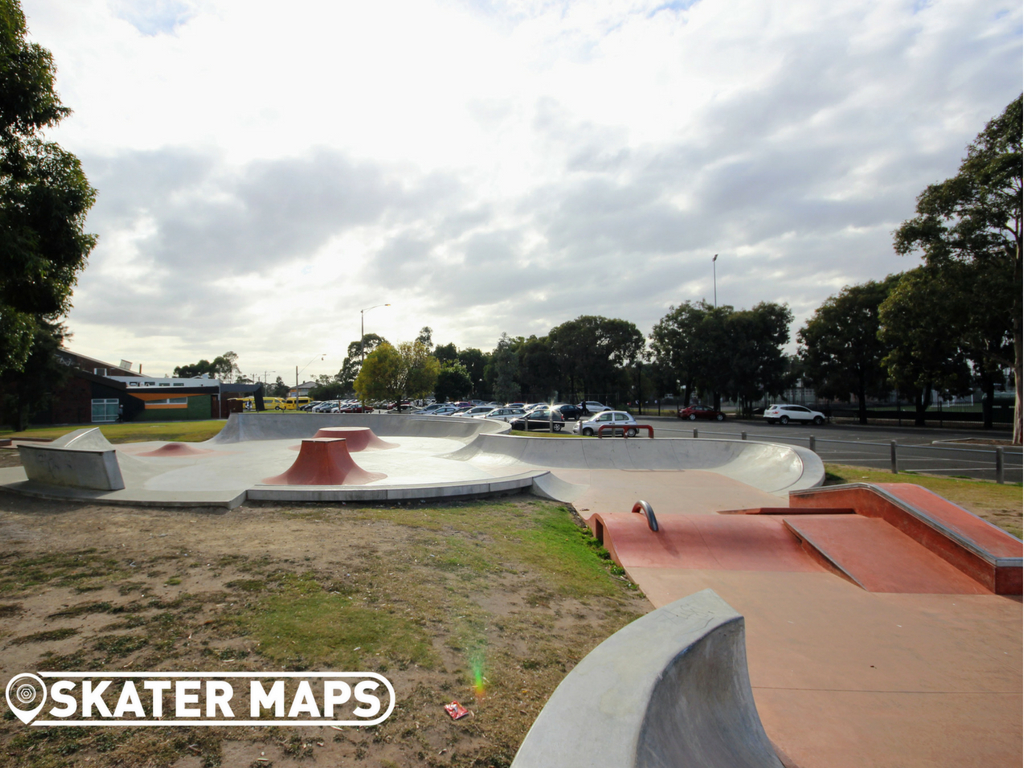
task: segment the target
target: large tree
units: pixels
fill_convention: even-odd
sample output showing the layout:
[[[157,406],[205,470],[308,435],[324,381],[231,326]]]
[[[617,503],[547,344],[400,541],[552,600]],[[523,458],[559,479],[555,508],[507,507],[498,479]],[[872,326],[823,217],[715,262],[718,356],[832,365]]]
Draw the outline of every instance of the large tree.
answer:
[[[376,400],[397,401],[425,396],[434,390],[440,367],[438,362],[421,342],[403,342],[396,348],[387,343],[381,344],[367,357],[355,381],[355,390],[362,401]]]
[[[890,381],[882,360],[889,351],[879,337],[879,307],[900,279],[898,274],[879,282],[873,281],[844,288],[841,292],[827,299],[799,331],[800,355],[806,377],[813,384],[817,396],[846,401],[853,395],[857,399],[860,424],[867,424],[867,398],[884,396],[890,389]]]
[[[790,385],[788,360],[782,349],[790,340],[789,328],[794,316],[787,306],[771,302],[762,302],[750,309],[731,312],[726,323],[727,346],[719,352],[729,360],[729,372],[725,392],[739,403],[744,414],[751,415],[754,403],[766,394],[779,395]]]
[[[894,246],[899,254],[921,251],[929,268],[941,269],[954,262],[973,263],[1000,262],[1013,272],[1011,298],[1008,303],[984,302],[971,311],[998,311],[1008,319],[1013,335],[1013,353],[1012,364],[1015,382],[1014,444],[1022,444],[1022,294],[1024,287],[1022,276],[1022,169],[1022,100],[1019,96],[1001,115],[991,120],[970,146],[956,176],[926,188],[918,198],[915,217],[903,223],[895,233]]]
[[[44,129],[55,126],[71,112],[60,103],[54,87],[55,69],[51,53],[37,44],[28,42],[25,18],[17,0],[0,0],[0,373],[22,371],[41,330],[54,329],[57,319],[70,309],[73,288],[97,239],[83,231],[85,218],[95,199],[95,191],[88,183],[75,156],[41,137]]]
[[[958,341],[960,320],[966,312],[960,293],[946,286],[941,269],[921,267],[903,274],[879,307],[880,339],[889,350],[883,360],[891,380],[895,382],[900,392],[915,400],[915,425],[924,426],[926,410],[931,403],[932,392],[937,391],[943,396],[963,395],[970,391],[970,374],[964,349]]]
[[[633,367],[644,351],[645,339],[637,327],[629,321],[598,316],[581,316],[551,329],[548,336],[552,353],[567,381],[567,391],[573,399],[606,393],[618,388],[622,369]]]

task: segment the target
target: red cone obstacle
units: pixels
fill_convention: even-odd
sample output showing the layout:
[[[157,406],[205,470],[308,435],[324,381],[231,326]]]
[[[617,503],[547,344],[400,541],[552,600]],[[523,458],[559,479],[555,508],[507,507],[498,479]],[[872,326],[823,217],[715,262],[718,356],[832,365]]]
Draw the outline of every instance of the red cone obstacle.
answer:
[[[289,469],[281,475],[265,478],[262,482],[269,485],[361,485],[386,478],[386,474],[365,471],[354,462],[350,455],[345,439],[315,437],[302,440],[299,455]]]

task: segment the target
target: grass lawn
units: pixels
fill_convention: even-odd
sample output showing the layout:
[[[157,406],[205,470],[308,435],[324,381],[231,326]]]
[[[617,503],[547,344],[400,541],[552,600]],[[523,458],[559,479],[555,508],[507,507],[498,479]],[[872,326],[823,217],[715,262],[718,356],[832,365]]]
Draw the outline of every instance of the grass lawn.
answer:
[[[226,423],[224,420],[204,420],[199,421],[137,422],[98,425],[100,430],[111,443],[155,441],[200,442],[209,439],[218,433]],[[55,439],[74,431],[93,426],[87,424],[49,427],[32,427],[22,432],[14,432],[10,430],[0,430],[0,438],[40,438]]]
[[[826,463],[826,485],[861,482],[878,483],[912,483],[929,489],[1020,538],[1022,534],[1022,484],[997,484],[992,482],[903,473],[895,474],[868,468]]]

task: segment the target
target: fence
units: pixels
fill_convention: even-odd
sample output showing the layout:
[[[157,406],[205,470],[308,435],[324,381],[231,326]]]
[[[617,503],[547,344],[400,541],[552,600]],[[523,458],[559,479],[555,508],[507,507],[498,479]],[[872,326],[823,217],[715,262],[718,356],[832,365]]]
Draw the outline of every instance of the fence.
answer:
[[[881,442],[833,440],[813,436],[801,437],[794,435],[739,433],[726,433],[715,431],[711,435],[717,438],[724,436],[806,446],[827,462],[866,467],[884,471],[933,474],[991,480],[998,482],[1022,482],[1022,453],[1020,448],[990,447],[971,447],[899,444],[895,441]],[[693,429],[693,437],[699,437],[699,429]]]

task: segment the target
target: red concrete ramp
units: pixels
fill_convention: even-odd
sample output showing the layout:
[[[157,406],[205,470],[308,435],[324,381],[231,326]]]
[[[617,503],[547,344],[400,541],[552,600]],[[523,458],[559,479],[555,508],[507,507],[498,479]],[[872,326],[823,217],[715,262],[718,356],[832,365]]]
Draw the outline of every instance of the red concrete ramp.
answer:
[[[799,542],[778,517],[687,515],[665,515],[658,518],[659,531],[651,531],[643,515],[629,513],[597,513],[587,521],[615,562],[624,567],[656,567],[707,570],[774,571],[821,571],[822,567],[802,549]]]
[[[319,438],[343,438],[347,441],[348,451],[352,453],[368,450],[381,450],[399,448],[398,444],[387,442],[378,437],[370,427],[354,427],[344,426],[342,427],[328,427],[319,429],[314,437]]]
[[[292,466],[285,473],[272,477],[266,478],[261,482],[270,485],[362,485],[386,478],[386,474],[368,472],[359,467],[350,456],[345,439],[335,438],[309,438],[302,441],[299,454]]]
[[[915,594],[990,594],[988,589],[883,520],[855,515],[821,515],[783,518],[786,527],[805,544],[811,554],[820,558],[825,565],[869,592]]]
[[[1020,540],[944,498],[920,486],[899,483],[873,484],[856,483],[790,492],[790,506],[797,508],[821,508],[832,507],[855,508],[860,516],[882,520],[987,588],[990,593],[1020,595],[1022,591],[1022,556],[1024,545]]]

